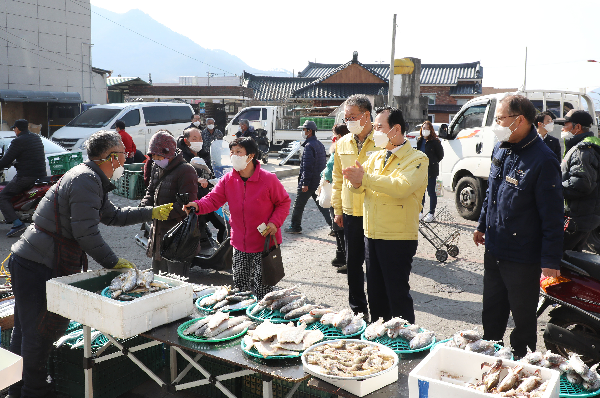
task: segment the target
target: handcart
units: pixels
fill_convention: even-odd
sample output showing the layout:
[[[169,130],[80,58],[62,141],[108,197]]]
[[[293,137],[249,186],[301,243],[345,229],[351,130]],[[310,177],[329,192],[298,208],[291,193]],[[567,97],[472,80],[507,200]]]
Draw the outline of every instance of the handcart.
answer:
[[[419,231],[424,238],[436,248],[435,258],[440,262],[445,262],[449,255],[453,257],[457,257],[459,253],[459,249],[456,244],[459,237],[459,231],[457,222],[447,209],[442,207],[436,213],[433,221],[428,223],[421,220],[419,222]]]

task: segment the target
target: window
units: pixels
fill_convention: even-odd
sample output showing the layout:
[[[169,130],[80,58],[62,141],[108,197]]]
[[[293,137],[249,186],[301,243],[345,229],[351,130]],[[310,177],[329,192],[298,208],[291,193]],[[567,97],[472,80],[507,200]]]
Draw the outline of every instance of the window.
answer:
[[[449,122],[450,124],[453,120],[455,116],[455,114],[449,114],[448,124]]]
[[[267,108],[262,108],[262,120],[267,120]]]
[[[246,119],[250,121],[256,120],[260,120],[261,110],[261,108],[253,108],[242,112],[232,121],[232,125],[237,125],[239,124],[239,120],[244,119]]]
[[[451,135],[454,139],[461,130],[471,128],[482,127],[483,123],[483,120],[487,106],[487,104],[481,104],[477,105],[474,105],[470,107],[464,112],[459,116],[457,121],[452,127]]]
[[[153,106],[151,107],[143,107],[143,112],[144,116],[145,124],[149,126],[156,125],[163,125],[171,123],[171,115],[168,106]],[[191,120],[191,114],[190,117],[188,120]]]
[[[436,122],[435,121],[435,114],[428,114],[428,120],[432,123]]]
[[[193,115],[192,111],[189,106],[170,106],[169,108],[170,110],[172,121],[171,123],[189,123]]]
[[[546,102],[546,110],[552,112],[555,116],[555,117],[559,118],[563,117],[560,112],[560,101],[548,100]],[[538,112],[543,112],[543,100],[533,100],[532,102]],[[564,115],[574,108],[570,102],[563,102],[563,109]]]
[[[139,110],[135,109],[128,112],[122,117],[120,118],[124,123],[126,128],[127,127],[136,126],[140,124],[140,117]],[[115,128],[115,123],[110,127],[113,129]]]
[[[461,106],[467,103],[468,100],[466,99],[456,99],[456,104]]]
[[[87,110],[77,116],[77,117],[67,124],[67,126],[74,127],[87,127],[91,128],[98,127],[103,127],[107,125],[111,120],[115,116],[120,112],[120,108],[105,108],[95,107]]]
[[[428,105],[435,105],[435,102],[436,94],[426,94],[422,93],[421,95],[425,97],[428,97]]]

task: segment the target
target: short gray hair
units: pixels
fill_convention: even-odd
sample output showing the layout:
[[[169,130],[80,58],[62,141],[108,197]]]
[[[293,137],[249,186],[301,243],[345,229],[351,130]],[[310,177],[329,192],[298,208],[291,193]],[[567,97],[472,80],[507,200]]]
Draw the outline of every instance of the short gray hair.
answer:
[[[240,119],[239,123],[240,125],[245,124],[243,125],[249,126],[249,122],[248,119]]]
[[[193,128],[188,128],[183,131],[183,136],[185,139],[189,139],[191,131],[194,130],[198,131],[199,135],[200,134],[200,130],[196,128],[192,127]]]
[[[349,97],[346,101],[345,106],[357,106],[361,112],[369,111],[370,114],[372,114],[372,105],[370,101],[366,95],[356,94]]]
[[[213,120],[211,121],[215,122],[215,119],[213,118],[207,118],[206,120],[207,124],[209,120]]]
[[[88,158],[93,159],[100,159],[110,150],[123,145],[121,137],[116,131],[101,130],[92,134],[86,141],[84,145],[87,151]]]

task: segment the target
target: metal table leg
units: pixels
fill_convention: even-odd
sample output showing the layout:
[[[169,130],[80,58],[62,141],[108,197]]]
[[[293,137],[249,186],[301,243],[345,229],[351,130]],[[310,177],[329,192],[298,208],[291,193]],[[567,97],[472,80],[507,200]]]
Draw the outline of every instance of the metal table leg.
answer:
[[[273,398],[273,389],[272,382],[273,378],[268,376],[262,375],[263,385],[263,398]]]
[[[90,361],[92,356],[91,349],[91,327],[83,325],[83,329],[84,345],[83,344],[84,354],[84,378],[85,398],[93,398],[93,386],[92,369]]]

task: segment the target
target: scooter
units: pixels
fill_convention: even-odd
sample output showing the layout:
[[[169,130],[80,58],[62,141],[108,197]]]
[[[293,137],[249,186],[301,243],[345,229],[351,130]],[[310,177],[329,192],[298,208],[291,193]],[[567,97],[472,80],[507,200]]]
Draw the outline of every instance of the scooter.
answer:
[[[45,176],[37,179],[34,183],[33,187],[17,195],[12,198],[13,207],[22,222],[32,223],[32,217],[39,203],[51,186],[55,184],[59,176]],[[4,170],[0,170],[0,193],[10,181],[5,181]],[[5,219],[0,211],[0,223],[5,223]]]
[[[544,334],[546,348],[567,358],[573,352],[581,355],[583,360],[588,363],[594,363],[600,361],[600,257],[594,254],[570,251],[566,251],[560,267],[561,276],[557,277],[545,278],[540,281],[540,298],[537,311],[538,318],[548,307],[553,306]]]
[[[200,241],[200,249],[197,255],[192,259],[191,266],[195,266],[204,269],[213,269],[218,271],[231,269],[232,265],[233,248],[230,243],[230,231],[228,206],[226,203],[218,212],[224,219],[226,230],[225,238],[221,243],[206,234],[206,222],[203,217],[199,217],[199,227],[202,234]],[[232,169],[230,158],[229,144],[222,140],[216,140],[211,145],[211,161],[215,178],[208,181],[215,186],[221,178]],[[136,243],[146,251],[150,234],[151,223],[144,223],[141,228],[142,233],[135,236]]]

